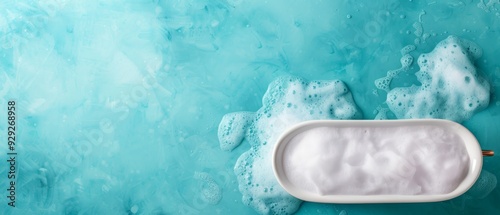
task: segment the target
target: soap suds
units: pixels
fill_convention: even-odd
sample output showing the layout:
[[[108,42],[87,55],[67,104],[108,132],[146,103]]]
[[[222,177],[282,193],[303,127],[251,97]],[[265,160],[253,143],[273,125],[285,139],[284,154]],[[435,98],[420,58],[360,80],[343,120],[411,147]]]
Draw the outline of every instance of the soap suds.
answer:
[[[387,103],[392,112],[399,118],[441,118],[461,122],[471,117],[474,113],[487,107],[489,103],[490,93],[490,88],[489,84],[477,71],[471,61],[478,58],[482,55],[481,49],[472,42],[460,39],[454,36],[450,36],[438,44],[432,52],[420,55],[418,59],[418,64],[421,70],[416,73],[417,79],[423,84],[420,86],[415,86],[396,88],[389,91],[387,97]]]
[[[208,203],[214,205],[218,203],[222,198],[222,190],[220,187],[210,175],[210,174],[203,172],[195,172],[194,177],[192,178],[199,180],[203,182],[203,185],[201,189],[201,193],[204,200]]]
[[[386,76],[375,80],[375,86],[379,89],[383,90],[387,92],[390,90],[390,85],[393,79],[397,76],[402,72],[406,71],[409,69],[413,62],[413,58],[409,53],[415,50],[417,48],[413,45],[408,45],[404,47],[400,51],[402,56],[400,60],[401,66],[401,68],[395,70],[391,70],[387,72]]]
[[[249,113],[232,113],[224,117],[219,127],[219,139],[221,146],[225,146],[228,140],[239,143],[243,138],[250,143],[251,148],[240,156],[235,166],[234,170],[238,178],[239,188],[243,195],[243,202],[262,214],[289,214],[295,212],[299,207],[302,201],[293,197],[281,188],[274,175],[272,168],[272,153],[275,143],[283,131],[295,124],[303,121],[317,119],[350,119],[361,118],[361,113],[352,98],[350,91],[344,83],[338,80],[328,81],[309,81],[299,78],[286,76],[279,78],[271,83],[263,98],[263,105],[255,114],[251,122],[248,121],[249,117],[243,117],[243,115],[249,116]],[[235,132],[234,127],[241,130]],[[231,132],[224,132],[230,128]],[[230,126],[229,124],[238,126]]]
[[[495,11],[499,10],[495,7],[495,5],[500,4],[500,0],[488,0],[486,3],[486,0],[480,0],[480,1],[477,5],[478,8],[482,9],[487,12]],[[498,12],[497,15],[498,17]]]
[[[451,131],[435,126],[402,126],[396,127],[324,127],[314,128],[300,133],[290,140],[283,153],[283,165],[286,176],[297,188],[314,193],[325,195],[430,195],[451,193],[462,182],[468,172],[469,160],[463,140],[456,134]]]
[[[218,131],[218,135],[220,143],[220,147],[222,150],[231,151],[241,143],[244,137],[245,132],[250,124],[254,117],[254,113],[250,112],[235,112],[237,113],[232,113],[224,115],[223,119],[221,121]]]

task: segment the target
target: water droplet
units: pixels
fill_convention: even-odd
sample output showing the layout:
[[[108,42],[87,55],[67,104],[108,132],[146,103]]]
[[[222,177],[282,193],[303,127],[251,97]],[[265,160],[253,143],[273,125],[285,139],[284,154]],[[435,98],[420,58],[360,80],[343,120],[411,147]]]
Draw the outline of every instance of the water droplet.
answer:
[[[134,214],[138,212],[138,208],[139,209],[137,205],[135,205],[131,207],[130,212]]]

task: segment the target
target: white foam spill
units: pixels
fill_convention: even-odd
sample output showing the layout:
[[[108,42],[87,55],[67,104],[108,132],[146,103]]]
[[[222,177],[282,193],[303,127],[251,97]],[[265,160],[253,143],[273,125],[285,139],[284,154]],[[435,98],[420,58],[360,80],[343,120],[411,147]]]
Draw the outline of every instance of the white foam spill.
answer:
[[[413,62],[413,58],[409,53],[414,50],[415,50],[415,46],[411,45],[409,45],[404,47],[401,51],[402,56],[400,60],[401,66],[401,68],[395,70],[391,70],[387,72],[386,76],[375,80],[375,86],[379,89],[383,90],[387,92],[390,90],[390,84],[392,81],[392,79],[404,71],[407,71],[412,64]]]
[[[235,172],[238,178],[239,188],[243,195],[243,202],[262,214],[289,214],[294,212],[299,208],[301,201],[291,196],[281,188],[276,179],[272,170],[272,151],[279,136],[290,126],[303,121],[317,119],[345,119],[360,118],[361,114],[354,102],[351,93],[343,82],[338,80],[330,81],[307,81],[303,79],[294,77],[281,77],[271,83],[263,99],[263,106],[257,112],[245,131],[244,126],[237,126],[241,131],[232,131],[224,134],[223,138],[219,135],[221,142],[228,139],[239,140],[244,137],[251,144],[251,148],[240,156],[235,166]],[[224,119],[233,119],[234,123],[246,124],[249,120],[231,114]]]
[[[244,134],[254,117],[254,113],[250,112],[237,112],[233,113],[225,114],[220,123],[218,130],[218,136],[220,144],[220,148],[223,150],[230,151],[232,150],[240,144],[244,137]]]
[[[445,194],[455,190],[468,173],[469,165],[469,158],[463,141],[456,133],[434,126],[404,126],[402,127],[353,127],[347,128],[325,127],[313,128],[298,134],[290,140],[283,153],[283,163],[286,176],[297,188],[322,195],[422,195]]]
[[[387,103],[392,112],[399,118],[444,118],[459,122],[467,119],[474,113],[484,108],[489,104],[490,90],[489,83],[482,77],[478,73],[471,61],[472,60],[481,56],[482,52],[480,48],[472,42],[460,39],[454,36],[450,36],[438,44],[433,51],[427,54],[422,54],[418,60],[420,71],[416,73],[418,80],[423,84],[420,86],[415,86],[391,89],[388,93],[387,98]]]

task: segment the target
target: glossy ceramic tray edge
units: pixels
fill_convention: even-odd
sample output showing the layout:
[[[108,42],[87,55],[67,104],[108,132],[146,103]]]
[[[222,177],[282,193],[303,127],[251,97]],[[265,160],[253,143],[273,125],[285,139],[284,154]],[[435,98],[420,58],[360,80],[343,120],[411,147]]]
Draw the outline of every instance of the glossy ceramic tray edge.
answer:
[[[289,193],[299,199],[312,202],[333,203],[394,203],[417,202],[433,202],[442,201],[454,198],[466,192],[476,181],[481,171],[483,159],[481,149],[477,140],[471,132],[460,124],[448,120],[432,119],[411,119],[409,120],[316,120],[303,122],[292,127],[283,133],[276,144],[273,153],[273,168],[275,176],[282,187]],[[290,139],[294,137],[296,133],[315,127],[332,126],[387,126],[420,125],[430,125],[441,126],[450,128],[463,138],[470,158],[470,165],[468,174],[460,185],[453,191],[447,194],[435,195],[324,195],[324,196],[305,191],[294,187],[292,183],[288,181],[282,167],[282,153]]]

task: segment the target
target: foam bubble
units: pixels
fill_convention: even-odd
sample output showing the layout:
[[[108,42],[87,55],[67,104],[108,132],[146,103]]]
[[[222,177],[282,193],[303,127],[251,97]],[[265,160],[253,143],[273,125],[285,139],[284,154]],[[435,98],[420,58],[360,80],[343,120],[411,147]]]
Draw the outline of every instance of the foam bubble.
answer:
[[[400,60],[400,62],[403,68],[408,68],[413,62],[413,57],[411,55],[407,54],[405,54]]]
[[[478,74],[471,60],[481,55],[480,48],[472,42],[460,39],[454,36],[450,36],[438,44],[432,52],[420,55],[418,62],[420,69],[416,74],[417,78],[422,84],[421,86],[415,86],[399,88],[395,88],[389,91],[387,97],[387,103],[389,107],[395,114],[399,118],[442,118],[460,122],[469,118],[474,113],[486,107],[489,103],[490,91],[490,87],[487,81]]]
[[[388,76],[381,78],[375,80],[375,86],[379,89],[386,91],[389,91],[390,89],[390,84],[392,80],[392,78]]]
[[[420,22],[416,22],[411,26],[413,26],[415,30],[414,33],[417,37],[418,37],[422,36],[423,32],[423,28],[421,23]]]
[[[403,55],[403,56],[410,53],[410,52],[415,50],[416,48],[416,46],[412,45],[408,45],[404,47],[401,50],[401,55]]]
[[[263,97],[263,105],[255,114],[255,118],[251,121],[245,132],[238,131],[226,134],[226,139],[239,140],[244,137],[251,144],[251,148],[239,157],[234,170],[237,176],[239,188],[243,195],[243,202],[262,214],[289,214],[294,212],[299,208],[301,201],[293,197],[283,190],[276,180],[271,166],[272,152],[275,143],[283,131],[295,124],[303,121],[317,119],[346,119],[361,118],[361,113],[353,100],[350,92],[346,85],[340,80],[326,81],[308,81],[300,78],[286,76],[277,79],[270,84],[267,91]],[[224,118],[230,119],[233,115]]]

